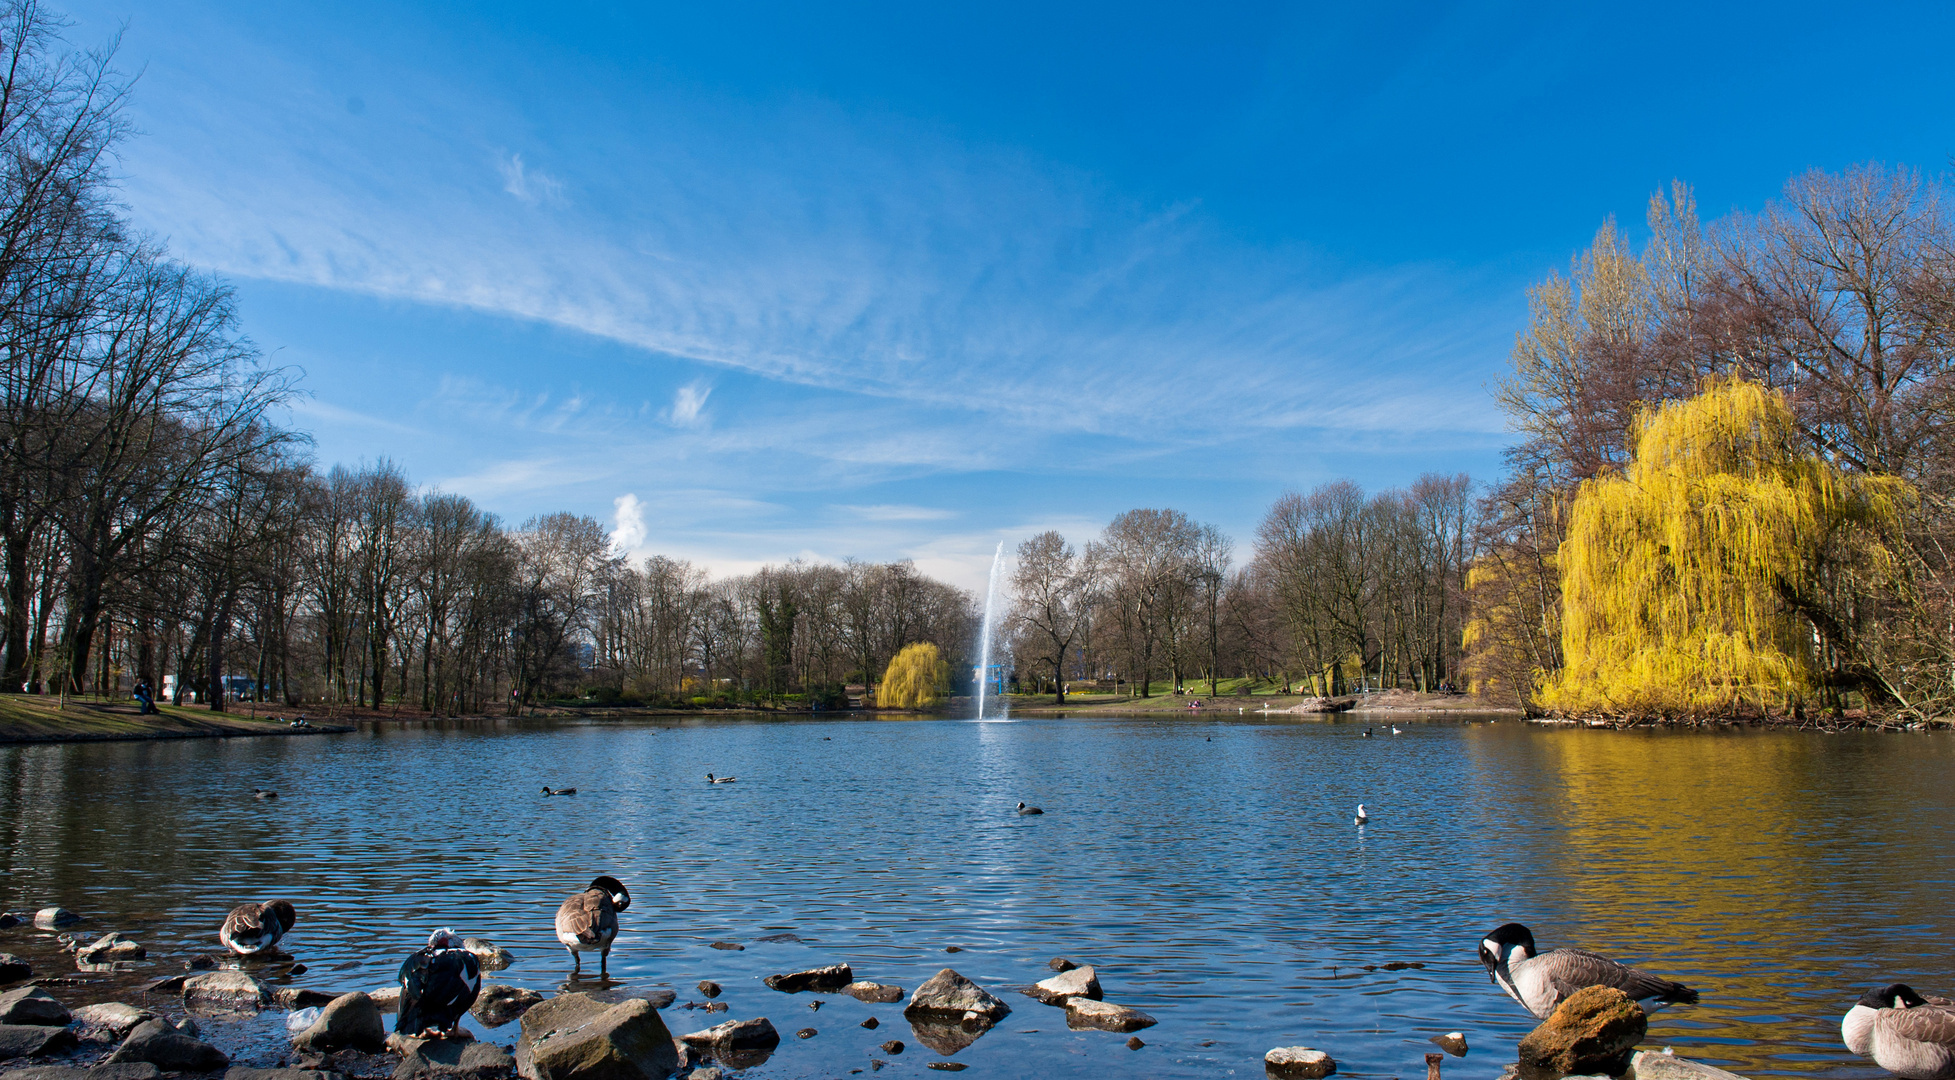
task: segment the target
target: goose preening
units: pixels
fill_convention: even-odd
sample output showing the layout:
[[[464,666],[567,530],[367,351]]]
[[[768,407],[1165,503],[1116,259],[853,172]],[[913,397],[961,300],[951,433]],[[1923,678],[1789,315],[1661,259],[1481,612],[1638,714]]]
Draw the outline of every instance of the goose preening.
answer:
[[[296,921],[295,909],[290,902],[281,899],[265,903],[249,903],[237,906],[228,913],[219,931],[219,940],[233,952],[242,956],[250,956],[271,948],[292,928]]]
[[[1517,923],[1506,923],[1487,935],[1479,945],[1479,957],[1494,982],[1538,1019],[1546,1019],[1561,1001],[1582,988],[1598,985],[1620,989],[1648,1013],[1672,1003],[1696,1004],[1700,995],[1690,988],[1590,952],[1574,949],[1558,949],[1539,954],[1529,928]]]
[[[577,789],[573,787],[553,789],[546,785],[542,787],[542,794],[545,796],[575,796],[577,793]]]
[[[254,798],[262,800],[276,799],[279,795],[274,791],[254,787],[251,792]]]
[[[1950,1080],[1955,1077],[1955,1003],[1939,998],[1925,998],[1905,984],[1892,984],[1864,994],[1840,1022],[1843,1040],[1850,1051],[1872,1059],[1879,1067],[1908,1080]]]
[[[1399,728],[1392,724],[1389,729],[1391,734],[1395,736],[1403,733]]]
[[[573,978],[581,973],[581,951],[600,951],[600,975],[608,975],[608,955],[619,928],[617,913],[629,908],[630,898],[627,888],[612,876],[599,876],[582,892],[568,898],[560,905],[555,918],[555,934],[573,957]]]
[[[710,772],[706,774],[706,779],[711,783],[719,784],[736,782],[738,778],[729,776],[723,777],[718,777]]]
[[[1020,815],[1026,816],[1033,815],[1042,815],[1043,811],[1041,808],[1029,806],[1025,803],[1021,801],[1017,803],[1016,812]]]
[[[401,992],[396,1032],[412,1038],[430,1032],[440,1036],[457,1033],[460,1018],[468,1012],[480,990],[481,976],[478,958],[463,946],[463,940],[446,927],[431,934],[428,945],[410,955],[398,970]]]
[[[1356,817],[1354,823],[1357,825],[1364,825],[1368,822],[1369,817],[1363,804],[1359,804],[1357,807]]]

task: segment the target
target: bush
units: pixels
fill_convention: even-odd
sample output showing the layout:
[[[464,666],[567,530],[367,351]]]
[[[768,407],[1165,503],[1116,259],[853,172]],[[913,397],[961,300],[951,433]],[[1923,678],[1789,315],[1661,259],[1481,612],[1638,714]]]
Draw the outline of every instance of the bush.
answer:
[[[935,705],[946,696],[950,683],[949,668],[936,645],[925,642],[906,645],[888,665],[878,696],[878,705],[887,708],[927,708]]]

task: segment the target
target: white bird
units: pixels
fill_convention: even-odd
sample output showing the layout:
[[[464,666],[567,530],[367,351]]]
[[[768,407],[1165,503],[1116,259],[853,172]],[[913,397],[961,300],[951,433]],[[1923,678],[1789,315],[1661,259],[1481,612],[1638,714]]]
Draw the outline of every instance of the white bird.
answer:
[[[1362,826],[1368,822],[1368,815],[1363,804],[1359,804],[1357,808],[1357,815],[1355,819],[1355,824]]]
[[[1400,734],[1403,732],[1393,724],[1390,728],[1391,734],[1395,736]]]

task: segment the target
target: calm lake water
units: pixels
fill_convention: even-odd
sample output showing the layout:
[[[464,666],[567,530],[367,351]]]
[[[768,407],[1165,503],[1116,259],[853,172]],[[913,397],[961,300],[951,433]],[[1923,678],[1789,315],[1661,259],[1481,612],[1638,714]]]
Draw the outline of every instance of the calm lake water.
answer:
[[[1704,1003],[1657,1013],[1649,1041],[1748,1075],[1879,1076],[1839,1046],[1837,1018],[1866,987],[1897,980],[1946,994],[1955,979],[1955,736],[1760,732],[1654,733],[1532,728],[1513,720],[1396,721],[1405,734],[1362,740],[1357,732],[1383,717],[1260,719],[536,722],[365,729],[339,736],[0,748],[0,907],[21,912],[56,903],[89,917],[79,933],[129,932],[151,950],[141,972],[53,990],[70,1003],[129,997],[129,987],[213,948],[221,915],[238,901],[291,897],[301,918],[285,946],[310,969],[296,984],[334,991],[387,985],[401,959],[439,925],[497,941],[518,958],[493,980],[554,992],[570,969],[549,928],[556,903],[600,872],[624,879],[634,895],[610,968],[623,985],[679,991],[666,1021],[679,1034],[730,1018],[769,1017],[785,1041],[750,1077],[841,1077],[884,1057],[892,1073],[919,1074],[930,1059],[893,1006],[769,991],[762,976],[846,960],[861,978],[914,986],[949,965],[1008,1000],[1014,1014],[955,1057],[979,1076],[1261,1076],[1264,1050],[1297,1043],[1330,1051],[1344,1077],[1423,1077],[1429,1035],[1462,1030],[1473,1049],[1448,1076],[1493,1077],[1533,1022],[1490,983],[1474,957],[1482,933],[1507,920],[1529,923],[1544,948],[1580,944],[1698,987]],[[1006,990],[1044,978],[1055,955],[1097,965],[1107,998],[1158,1017],[1135,1052],[1120,1034],[1068,1031],[1063,1013]],[[275,1015],[252,1025],[206,1025],[212,1041],[261,1063],[278,1056]],[[0,932],[0,951],[26,953],[44,974],[61,961],[49,936],[25,927]],[[724,983],[727,1014],[686,1011],[699,979]],[[576,798],[540,798],[542,784],[579,788]],[[899,1058],[875,1049],[891,1037],[910,1044]],[[275,804],[251,799],[252,786],[277,789]],[[1021,798],[1047,813],[1016,816]],[[708,786],[708,770],[740,780]]]

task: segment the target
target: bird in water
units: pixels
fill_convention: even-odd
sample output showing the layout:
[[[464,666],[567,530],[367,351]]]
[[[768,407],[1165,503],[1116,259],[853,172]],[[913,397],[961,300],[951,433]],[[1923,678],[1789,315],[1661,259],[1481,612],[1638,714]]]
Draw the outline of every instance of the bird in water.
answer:
[[[553,789],[546,785],[542,787],[542,794],[545,796],[575,796],[578,790],[574,787]]]
[[[1924,997],[1905,984],[1896,983],[1867,993],[1842,1017],[1841,1028],[1844,1044],[1855,1054],[1872,1059],[1877,1065],[1906,1080],[1955,1080],[1955,1002],[1935,997]]]
[[[1366,738],[1371,738],[1375,736],[1371,727],[1367,727],[1362,733],[1361,737]]]
[[[1363,804],[1359,804],[1357,808],[1356,818],[1354,823],[1361,826],[1368,823],[1369,817]]]
[[[222,944],[240,956],[251,956],[269,949],[291,930],[296,921],[295,909],[289,901],[280,899],[265,903],[249,903],[237,906],[227,914],[218,935]]]
[[[1563,999],[1586,987],[1598,985],[1621,989],[1647,1013],[1675,1003],[1695,1004],[1700,998],[1695,990],[1590,952],[1574,949],[1558,949],[1539,954],[1530,929],[1518,923],[1507,923],[1490,932],[1479,945],[1479,957],[1494,982],[1538,1019],[1547,1019]]]
[[[254,798],[262,800],[278,799],[278,794],[274,791],[254,787],[251,792]]]
[[[565,899],[557,911],[554,924],[556,936],[573,957],[573,979],[581,974],[581,951],[600,951],[600,976],[608,976],[608,955],[619,928],[617,914],[630,906],[630,896],[625,886],[612,876],[599,876],[582,892]]]
[[[711,783],[719,784],[736,782],[738,778],[729,776],[725,777],[717,777],[712,773],[706,773],[706,779]]]
[[[478,958],[463,946],[463,940],[445,927],[430,935],[428,945],[410,955],[398,970],[401,989],[399,1017],[395,1029],[397,1033],[411,1037],[420,1037],[429,1032],[438,1037],[459,1033],[459,1022],[476,1000],[482,982]]]
[[[1401,730],[1394,725],[1390,725],[1390,733],[1395,736],[1403,733]]]
[[[1017,803],[1016,812],[1021,815],[1042,815],[1043,811],[1041,808],[1029,806],[1025,803],[1021,801]]]

